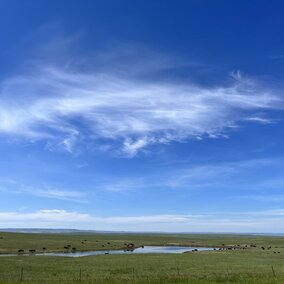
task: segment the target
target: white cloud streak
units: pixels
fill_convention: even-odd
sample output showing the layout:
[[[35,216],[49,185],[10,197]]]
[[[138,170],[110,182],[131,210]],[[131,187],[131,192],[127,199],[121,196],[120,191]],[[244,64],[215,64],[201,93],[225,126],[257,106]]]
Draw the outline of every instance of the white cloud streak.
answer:
[[[258,188],[260,183],[264,186],[265,181],[267,186],[272,186],[272,181],[267,182],[267,178],[264,174],[261,178],[260,176],[258,184],[254,179],[250,179],[248,173],[253,174],[258,171],[273,167],[276,168],[282,167],[283,159],[260,159],[242,160],[235,162],[226,162],[214,164],[193,165],[193,166],[173,171],[172,173],[168,173],[164,179],[164,185],[175,188],[183,187],[192,188],[212,188],[216,187],[223,188],[223,187],[230,188],[236,188],[240,186],[251,187]],[[235,180],[234,184],[230,183],[233,178]]]
[[[1,228],[6,228],[10,227],[17,228],[72,228],[79,229],[133,231],[145,231],[185,232],[242,232],[283,233],[284,229],[280,224],[284,224],[284,209],[279,209],[255,212],[228,213],[225,218],[221,215],[216,217],[216,214],[190,215],[183,214],[177,215],[156,215],[134,216],[126,216],[98,217],[83,213],[68,211],[61,209],[42,210],[28,213],[18,212],[0,212],[0,220]]]
[[[136,81],[107,74],[93,73],[88,74],[72,72],[53,67],[54,68],[41,68],[32,74],[15,77],[8,79],[1,84],[0,103],[0,134],[9,136],[28,139],[33,141],[42,140],[47,141],[47,149],[53,149],[60,148],[74,154],[77,145],[90,145],[90,142],[109,145],[107,148],[120,152],[127,156],[132,157],[148,146],[154,144],[165,144],[175,141],[184,141],[188,139],[216,138],[224,135],[227,129],[235,127],[244,120],[249,120],[255,122],[267,123],[270,118],[261,118],[254,114],[266,110],[283,109],[283,100],[278,96],[257,86],[252,80],[242,77],[239,71],[233,74],[235,81],[231,86],[208,88],[197,86],[191,83],[159,82],[152,82]]]
[[[48,186],[34,186],[28,185],[18,182],[14,180],[0,180],[0,192],[15,194],[34,196],[46,198],[56,199],[60,200],[77,202],[81,202],[86,203],[86,193],[82,191],[60,189]]]
[[[111,182],[107,182],[101,186],[102,189],[115,192],[137,190],[141,189],[166,188],[184,189],[188,190],[195,189],[200,189],[233,188],[238,189],[242,188],[259,190],[268,189],[275,189],[280,188],[283,184],[283,179],[270,178],[265,175],[259,176],[257,183],[254,178],[250,178],[250,175],[254,175],[259,172],[274,169],[282,169],[283,161],[282,157],[277,159],[260,159],[242,160],[234,162],[225,162],[213,164],[192,165],[175,169],[167,170],[161,173],[157,173],[139,178],[126,179],[124,178]],[[233,179],[235,182],[231,183]]]

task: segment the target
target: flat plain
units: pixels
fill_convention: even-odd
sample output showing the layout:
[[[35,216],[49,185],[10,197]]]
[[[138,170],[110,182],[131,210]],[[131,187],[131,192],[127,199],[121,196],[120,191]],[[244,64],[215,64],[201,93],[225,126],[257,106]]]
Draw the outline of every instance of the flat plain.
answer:
[[[192,252],[180,254],[139,254],[103,255],[80,257],[76,258],[66,257],[36,256],[32,254],[28,256],[19,255],[15,256],[0,256],[0,283],[109,283],[284,283],[284,237],[247,235],[209,234],[116,234],[91,233],[87,234],[78,233],[66,234],[46,234],[0,233],[0,254],[17,253],[20,249],[27,253],[34,249],[36,253],[47,252],[66,252],[74,248],[78,251],[105,250],[120,249],[132,243],[136,247],[150,245],[170,245],[215,247],[217,250]]]

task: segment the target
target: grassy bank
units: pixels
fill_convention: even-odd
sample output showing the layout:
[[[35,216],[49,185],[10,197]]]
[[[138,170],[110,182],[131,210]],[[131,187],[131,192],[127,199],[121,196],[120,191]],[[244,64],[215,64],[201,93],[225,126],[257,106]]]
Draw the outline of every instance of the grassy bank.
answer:
[[[23,250],[27,252],[31,249],[33,249],[37,252],[42,252],[46,251],[53,252],[65,251],[64,247],[68,246],[76,248],[77,251],[85,251],[105,249],[117,249],[125,247],[125,243],[132,243],[136,246],[149,245],[172,245],[195,246],[213,247],[232,246],[238,246],[250,248],[253,246],[261,247],[260,246],[279,248],[284,247],[284,237],[270,237],[249,235],[205,234],[120,234],[33,234],[11,233],[0,233],[0,254],[9,253],[17,253],[19,249]]]
[[[63,283],[78,282],[81,278],[81,282],[90,283],[200,283],[226,283],[230,282],[237,283],[284,283],[284,268],[283,264],[284,258],[284,250],[279,254],[250,250],[252,251],[216,251],[168,255],[170,254],[128,255],[105,255],[79,258],[51,257],[2,257],[0,261],[0,283],[15,283],[20,281],[22,269],[22,280],[26,283]]]
[[[238,236],[232,235],[158,235],[106,234],[84,235],[20,234],[0,234],[4,238],[0,239],[2,251],[12,251],[17,249],[20,245],[27,248],[46,245],[52,249],[57,249],[67,241],[75,245],[80,243],[82,239],[90,242],[89,246],[97,241],[105,244],[109,243],[118,246],[125,242],[131,242],[144,244],[166,244],[173,243],[177,244],[222,245],[247,245],[247,249],[243,250],[208,251],[180,254],[149,254],[117,255],[104,255],[76,258],[60,257],[30,256],[0,257],[0,283],[18,283],[21,279],[22,272],[22,283],[75,283],[79,281],[83,283],[284,283],[284,239],[275,237]],[[10,240],[5,242],[5,238]],[[256,245],[251,248],[251,244]],[[271,246],[271,250],[266,249]]]

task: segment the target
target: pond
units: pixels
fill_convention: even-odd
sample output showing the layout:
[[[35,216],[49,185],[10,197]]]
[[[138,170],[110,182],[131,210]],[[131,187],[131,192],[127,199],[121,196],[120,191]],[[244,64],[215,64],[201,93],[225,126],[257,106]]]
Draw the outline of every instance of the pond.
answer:
[[[213,248],[203,247],[195,247],[173,246],[145,246],[143,247],[137,248],[133,250],[110,250],[88,251],[83,251],[85,252],[80,251],[72,252],[50,253],[45,253],[23,254],[6,254],[0,255],[1,256],[17,256],[21,255],[26,256],[52,256],[75,257],[79,257],[96,255],[115,254],[136,254],[159,253],[179,253],[190,252],[194,250],[202,251],[207,250],[213,250]]]

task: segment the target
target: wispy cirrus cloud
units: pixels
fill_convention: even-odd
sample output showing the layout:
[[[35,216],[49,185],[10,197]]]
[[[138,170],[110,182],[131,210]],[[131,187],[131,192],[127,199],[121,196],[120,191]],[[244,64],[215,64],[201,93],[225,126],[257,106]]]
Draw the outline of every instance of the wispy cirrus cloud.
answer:
[[[269,58],[272,59],[277,59],[275,60],[279,59],[283,59],[284,58],[284,54],[280,54],[276,55],[270,55]]]
[[[44,185],[40,185],[36,186],[28,185],[22,183],[14,180],[0,180],[0,192],[23,195],[34,196],[45,198],[55,199],[67,201],[80,202],[86,202],[86,193],[83,191],[60,189],[49,186]]]
[[[229,162],[222,162],[211,164],[193,165],[189,167],[184,167],[167,174],[164,180],[164,185],[174,188],[180,188],[184,187],[191,188],[209,188],[217,186],[219,188],[235,188],[239,187],[254,188],[263,188],[264,185],[273,187],[273,183],[271,179],[267,181],[267,177],[264,175],[258,178],[258,183],[249,177],[260,171],[264,171],[268,169],[279,169],[282,167],[283,159],[279,158],[280,159],[252,159]],[[235,180],[234,184],[231,183],[231,180]],[[262,187],[258,186],[262,183]]]
[[[97,189],[113,192],[128,192],[155,189],[182,189],[187,191],[194,190],[203,190],[230,189],[234,191],[232,198],[235,198],[235,190],[240,190],[245,188],[247,192],[243,198],[257,196],[256,191],[260,195],[269,189],[270,193],[266,194],[268,202],[270,195],[274,195],[282,189],[284,183],[282,171],[283,165],[283,157],[277,157],[279,158],[253,159],[212,163],[190,164],[190,160],[175,168],[165,168],[161,171],[158,171],[153,174],[143,175],[143,177],[138,176],[130,178],[122,177],[111,180],[105,180],[101,181]],[[264,173],[273,172],[273,177],[272,177]],[[259,172],[264,172],[260,177]],[[257,175],[257,180],[254,179]],[[273,199],[277,198],[274,196]]]
[[[256,194],[237,196],[233,196],[232,199],[241,200],[253,200],[258,202],[269,203],[281,203],[281,205],[284,201],[284,195],[282,194],[273,194],[267,193],[269,194]]]
[[[245,120],[255,122],[268,123],[270,119],[258,115],[259,111],[263,113],[268,110],[282,110],[284,106],[283,100],[280,96],[260,87],[256,82],[242,76],[240,72],[233,73],[234,80],[230,86],[208,87],[199,86],[189,82],[181,82],[148,81],[118,76],[111,73],[90,73],[76,72],[55,67],[37,67],[36,71],[24,75],[11,77],[2,82],[0,100],[0,133],[9,137],[29,139],[33,141],[44,140],[48,149],[63,149],[68,152],[75,153],[78,145],[107,145],[107,148],[132,158],[140,151],[144,151],[149,145],[170,143],[174,141],[185,141],[189,139],[217,138],[225,135],[227,129],[236,127]]]

